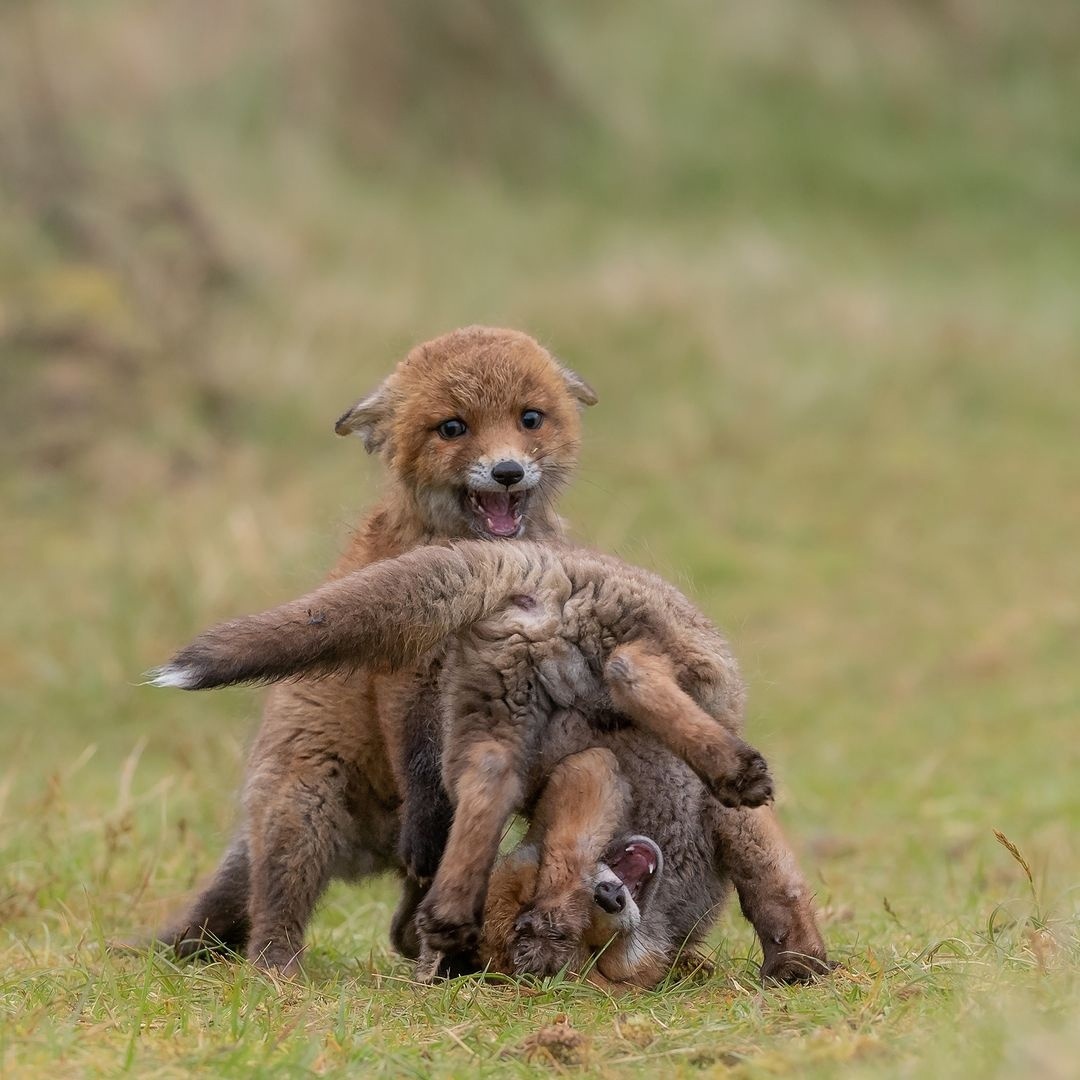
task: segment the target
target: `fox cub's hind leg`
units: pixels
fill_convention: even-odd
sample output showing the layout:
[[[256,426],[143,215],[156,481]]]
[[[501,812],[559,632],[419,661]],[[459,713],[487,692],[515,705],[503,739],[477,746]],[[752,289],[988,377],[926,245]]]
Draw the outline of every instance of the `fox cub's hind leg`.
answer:
[[[607,675],[614,703],[641,727],[648,730],[695,769],[725,808],[716,809],[716,836],[724,873],[731,875],[744,913],[755,929],[764,948],[763,979],[786,982],[807,981],[829,970],[824,944],[814,916],[809,889],[771,807],[764,804],[772,799],[772,782],[762,757],[725,726],[723,699],[716,703],[717,718],[703,709],[677,685],[671,660],[637,641],[617,648],[608,662]],[[703,700],[712,701],[715,696],[703,685]]]
[[[256,965],[291,975],[298,970],[307,924],[335,869],[348,861],[355,828],[350,782],[353,770],[334,755],[313,755],[302,769],[295,767],[278,775],[270,792],[262,792],[258,807],[249,807],[250,819],[251,929],[247,947],[247,958]]]
[[[789,983],[808,982],[832,970],[816,920],[809,886],[770,806],[753,809],[716,809],[715,832],[721,873],[728,874],[735,885],[744,915],[754,927],[763,948],[764,957],[761,969],[762,980]]]
[[[715,797],[726,806],[759,806],[773,799],[773,787],[766,763],[761,754],[721,722],[709,714],[679,686],[671,659],[640,640],[616,647],[606,664],[605,675],[614,706],[633,720],[638,727],[649,732],[695,770]]]

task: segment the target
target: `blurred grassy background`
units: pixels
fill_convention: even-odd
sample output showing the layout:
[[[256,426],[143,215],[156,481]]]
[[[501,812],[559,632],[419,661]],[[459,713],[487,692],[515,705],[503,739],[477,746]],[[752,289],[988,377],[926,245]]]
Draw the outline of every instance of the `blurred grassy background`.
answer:
[[[1076,1000],[1080,559],[1080,303],[1080,12],[1071,1],[960,0],[544,5],[478,0],[164,2],[15,0],[0,9],[0,586],[0,986],[0,1070],[70,1067],[81,1071],[290,1068],[441,1072],[529,1068],[496,1055],[560,1009],[591,1033],[595,1068],[733,1068],[754,1076],[801,1068],[1068,1074],[1080,1046],[1058,1029]],[[138,688],[138,674],[211,620],[291,596],[319,579],[380,480],[357,443],[334,439],[331,422],[417,341],[470,321],[530,330],[597,387],[581,477],[568,501],[577,536],[670,574],[729,629],[752,684],[751,732],[781,773],[784,813],[813,873],[830,941],[851,970],[827,990],[752,994],[749,933],[734,914],[722,924],[719,977],[706,988],[613,1003],[564,988],[523,994],[395,990],[381,980],[408,974],[385,943],[393,888],[335,889],[313,933],[314,988],[275,998],[240,971],[198,975],[100,957],[98,940],[147,925],[213,864],[227,831],[257,693],[188,697]],[[1037,896],[992,834],[1004,830],[1033,864]],[[619,1024],[629,1008],[649,1017],[650,1038],[627,1041]]]

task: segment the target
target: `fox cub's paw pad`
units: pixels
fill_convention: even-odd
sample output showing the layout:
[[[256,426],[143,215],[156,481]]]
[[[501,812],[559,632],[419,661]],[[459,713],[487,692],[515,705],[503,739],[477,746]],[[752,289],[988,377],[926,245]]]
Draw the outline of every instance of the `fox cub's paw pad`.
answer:
[[[733,774],[719,779],[713,779],[709,786],[712,793],[726,807],[757,807],[772,801],[774,794],[773,781],[765,758],[755,748],[743,743],[736,752],[736,762]]]
[[[526,909],[515,921],[511,953],[515,973],[548,976],[556,974],[576,960],[583,927],[560,912]]]
[[[740,754],[742,767],[736,781],[736,787],[739,793],[742,805],[752,807],[759,806],[772,801],[774,794],[774,785],[766,760],[758,751],[748,745]]]

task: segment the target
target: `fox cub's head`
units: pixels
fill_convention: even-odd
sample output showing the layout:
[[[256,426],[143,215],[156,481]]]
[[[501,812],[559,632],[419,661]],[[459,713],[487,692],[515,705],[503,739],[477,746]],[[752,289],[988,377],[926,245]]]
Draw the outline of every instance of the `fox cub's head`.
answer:
[[[611,981],[649,987],[660,981],[673,959],[670,942],[649,917],[653,896],[663,874],[663,858],[658,845],[648,837],[633,834],[613,843],[600,862],[587,869],[583,880],[571,883],[561,896],[546,897],[544,909],[534,906],[540,855],[534,845],[522,845],[501,860],[492,875],[484,915],[484,958],[492,969],[510,974],[552,975],[565,968],[579,972],[594,962],[598,972]]]
[[[470,326],[415,347],[382,385],[349,409],[336,423],[337,434],[359,434],[369,452],[378,452],[412,496],[427,526],[440,535],[509,538],[526,535],[532,522],[549,517],[553,498],[567,481],[576,462],[580,439],[579,406],[595,404],[596,394],[580,377],[559,365],[534,339],[518,331]]]

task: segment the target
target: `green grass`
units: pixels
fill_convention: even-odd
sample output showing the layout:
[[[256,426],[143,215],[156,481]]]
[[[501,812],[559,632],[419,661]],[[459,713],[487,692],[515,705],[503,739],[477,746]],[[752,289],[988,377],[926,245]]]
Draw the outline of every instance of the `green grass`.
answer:
[[[1076,246],[1075,22],[1067,3],[1014,14],[1010,5],[879,6],[861,22],[839,5],[745,5],[711,21],[703,4],[679,2],[662,18],[646,7],[551,5],[538,29],[585,116],[577,125],[530,112],[528,124],[552,124],[535,155],[518,162],[519,133],[495,115],[476,160],[454,155],[422,100],[377,160],[351,147],[337,114],[279,112],[284,8],[246,35],[224,24],[213,57],[178,65],[168,45],[196,17],[113,3],[45,6],[38,26],[85,175],[60,196],[112,239],[79,247],[23,186],[0,208],[1,490],[6,521],[0,539],[0,1075],[249,1074],[502,1075],[570,1067],[528,1041],[563,1014],[583,1039],[569,1054],[595,1075],[1075,1075],[1080,929],[1078,426],[1080,411],[1080,248]],[[229,829],[257,692],[184,695],[140,687],[139,674],[208,622],[293,595],[317,581],[380,482],[357,442],[334,439],[330,423],[417,339],[475,320],[532,330],[599,389],[602,404],[587,414],[583,470],[567,503],[576,536],[669,574],[728,629],[751,683],[750,731],[781,777],[780,810],[814,883],[829,945],[844,969],[816,988],[759,990],[753,936],[734,910],[712,936],[716,974],[614,999],[574,983],[414,985],[387,942],[393,883],[333,888],[313,925],[305,982],[276,986],[241,966],[175,967],[166,958],[109,954],[104,944],[155,924],[214,865]],[[203,211],[233,273],[225,285],[205,286],[183,232],[138,224],[127,191],[173,169]],[[8,63],[3,104],[21,101]],[[994,836],[998,829],[1017,847],[1033,877]],[[4,134],[24,111],[1,111]]]

